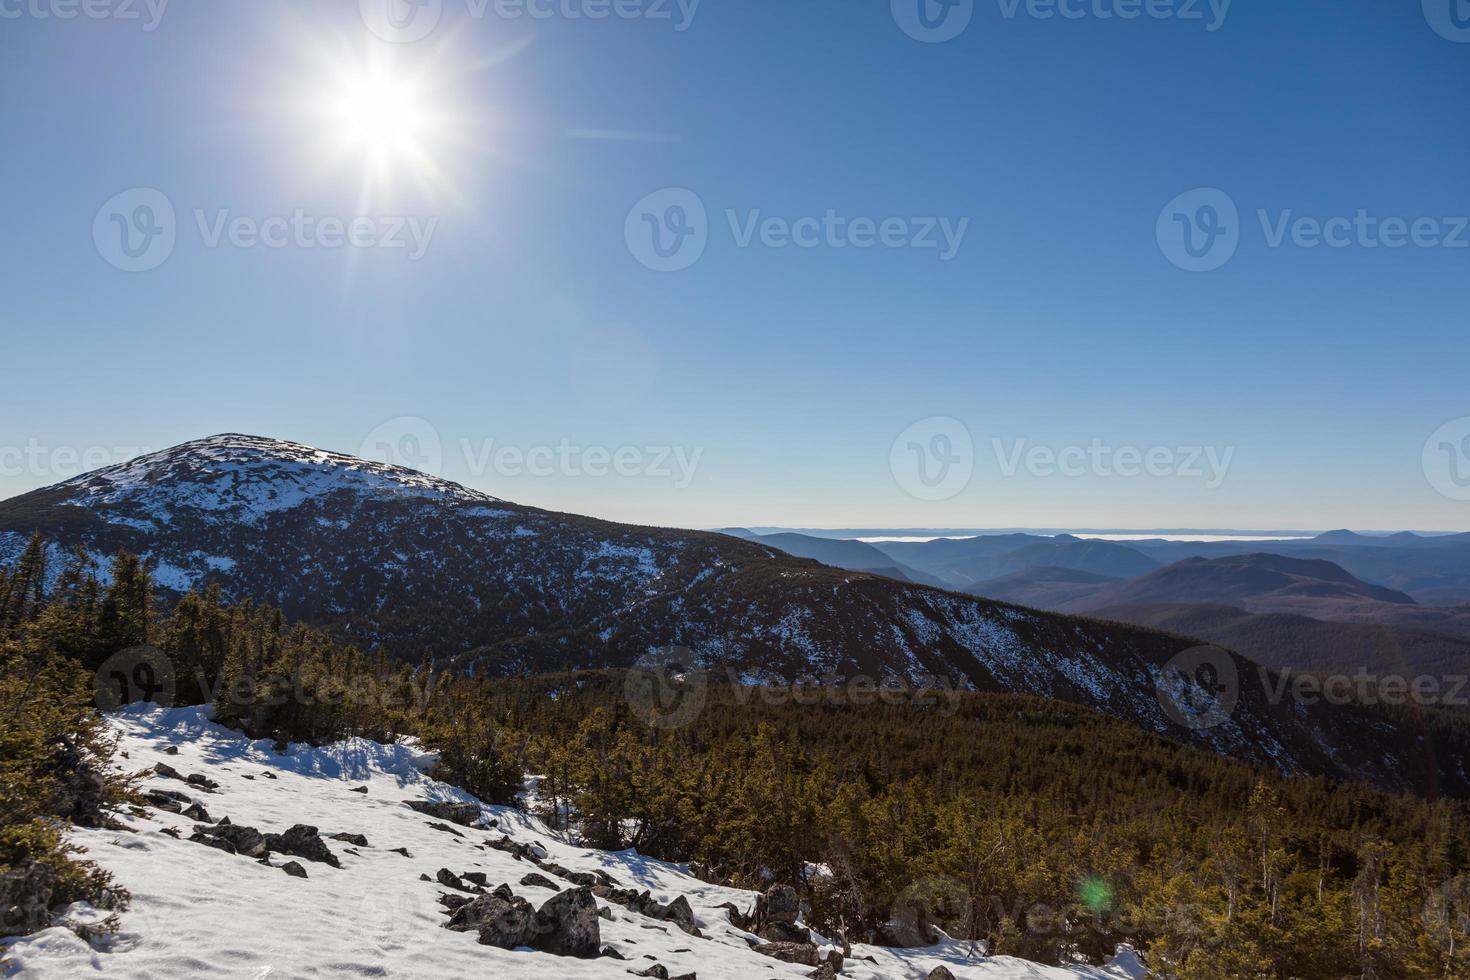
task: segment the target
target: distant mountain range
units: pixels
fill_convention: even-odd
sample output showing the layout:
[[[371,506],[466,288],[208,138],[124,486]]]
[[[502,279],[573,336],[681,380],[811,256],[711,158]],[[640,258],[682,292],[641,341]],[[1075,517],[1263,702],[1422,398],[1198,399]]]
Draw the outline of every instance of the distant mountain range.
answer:
[[[890,557],[910,576],[927,575],[970,594],[1034,608],[1090,615],[1160,629],[1220,644],[1273,668],[1318,671],[1470,672],[1470,534],[1424,535],[1408,532],[1372,535],[1338,529],[1303,540],[1182,541],[1159,539],[1121,543],[1079,538],[1066,533],[1048,537],[1019,533],[913,541],[877,541],[863,545]],[[758,537],[760,541],[800,541],[809,549],[822,539],[789,534]],[[868,554],[867,562],[875,568],[880,560]],[[825,559],[841,565],[834,551]]]
[[[878,570],[846,571],[787,553],[763,538],[623,525],[509,503],[427,475],[274,439],[226,434],[185,444],[0,503],[0,563],[13,562],[36,530],[50,542],[53,576],[74,544],[106,557],[126,549],[146,558],[168,598],[213,582],[231,599],[272,603],[293,619],[324,625],[350,640],[406,657],[432,656],[466,671],[509,673],[626,665],[663,650],[747,680],[864,675],[878,680],[941,681],[981,691],[1021,692],[1072,702],[1182,742],[1292,772],[1357,777],[1388,788],[1470,794],[1470,779],[1459,763],[1470,747],[1447,734],[1426,753],[1420,730],[1375,711],[1267,696],[1273,680],[1244,658],[1222,654],[1217,669],[1239,681],[1230,692],[1234,711],[1210,727],[1179,724],[1159,694],[1163,690],[1192,703],[1219,695],[1216,682],[1166,666],[1196,641],[1130,625],[1031,610],[897,579],[893,573],[951,581],[1042,564],[1058,568],[1075,561],[1091,574],[1147,574],[1160,564],[1140,551],[1106,542],[1020,537],[1010,541],[935,542],[932,549],[846,547],[826,557],[865,563],[887,559]],[[815,548],[807,540],[781,539],[789,548]]]

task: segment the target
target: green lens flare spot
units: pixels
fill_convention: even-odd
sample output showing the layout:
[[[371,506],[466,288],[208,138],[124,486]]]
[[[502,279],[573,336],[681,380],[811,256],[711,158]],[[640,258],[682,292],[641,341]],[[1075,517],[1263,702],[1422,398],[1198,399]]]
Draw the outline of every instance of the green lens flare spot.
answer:
[[[1094,875],[1082,879],[1077,886],[1077,894],[1079,901],[1094,913],[1098,913],[1110,910],[1114,903],[1114,893],[1112,885],[1102,877]]]

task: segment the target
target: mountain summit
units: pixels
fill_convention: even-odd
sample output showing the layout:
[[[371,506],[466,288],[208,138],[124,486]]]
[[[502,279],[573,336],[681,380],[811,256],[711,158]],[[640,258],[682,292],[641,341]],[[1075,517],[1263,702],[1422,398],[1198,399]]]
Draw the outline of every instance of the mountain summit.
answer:
[[[240,434],[223,434],[192,441],[80,476],[61,484],[57,491],[73,491],[68,502],[85,506],[103,506],[132,511],[134,519],[156,525],[168,522],[176,512],[190,510],[212,512],[255,524],[265,516],[343,491],[375,496],[486,502],[496,502],[492,497],[411,469],[357,458],[287,441]]]

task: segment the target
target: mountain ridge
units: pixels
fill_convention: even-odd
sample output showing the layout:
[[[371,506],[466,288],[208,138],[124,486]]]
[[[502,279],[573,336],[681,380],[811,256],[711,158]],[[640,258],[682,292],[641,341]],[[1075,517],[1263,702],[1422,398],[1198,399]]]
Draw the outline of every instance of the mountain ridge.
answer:
[[[1045,613],[874,575],[837,569],[722,534],[622,525],[502,501],[426,475],[258,437],[210,437],[0,503],[0,561],[12,561],[32,531],[42,532],[59,552],[80,544],[102,557],[126,550],[145,556],[171,595],[216,583],[228,599],[277,605],[289,618],[327,627],[347,640],[409,658],[428,656],[470,672],[547,672],[573,666],[625,666],[671,648],[683,648],[702,665],[747,678],[862,677],[913,684],[937,677],[971,690],[1028,693],[1084,705],[1185,743],[1292,772],[1334,774],[1399,789],[1445,786],[1470,793],[1470,781],[1439,764],[1427,771],[1417,734],[1385,718],[1344,708],[1270,699],[1252,662],[1220,651],[1222,669],[1242,679],[1229,718],[1206,728],[1179,723],[1159,692],[1194,691],[1194,677],[1181,690],[1169,664],[1194,641],[1121,624]]]

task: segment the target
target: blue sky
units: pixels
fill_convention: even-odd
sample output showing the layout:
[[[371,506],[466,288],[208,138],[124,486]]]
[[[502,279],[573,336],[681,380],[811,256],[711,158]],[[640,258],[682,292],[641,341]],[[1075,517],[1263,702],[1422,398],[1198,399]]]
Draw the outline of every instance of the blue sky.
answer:
[[[1068,0],[1069,18],[1009,0],[975,0],[967,28],[943,44],[916,40],[899,27],[909,0],[703,0],[693,10],[660,0],[621,0],[635,16],[581,17],[608,0],[554,0],[547,18],[513,17],[519,6],[444,0],[432,33],[408,44],[381,40],[366,27],[374,2],[172,4],[152,23],[145,2],[62,20],[66,0],[0,0],[0,173],[7,223],[0,315],[8,355],[0,491],[6,497],[70,475],[73,455],[96,459],[228,430],[272,435],[348,452],[384,444],[451,477],[519,502],[644,523],[681,525],[1470,528],[1470,439],[1466,313],[1470,135],[1463,124],[1470,49],[1430,0],[1229,4]],[[364,191],[365,152],[326,153],[348,138],[314,108],[344,83],[392,60],[379,74],[434,120],[422,153]],[[427,234],[424,249],[336,246],[319,230],[275,248],[208,234],[222,216],[258,225],[299,212],[313,220],[371,218],[376,241],[406,240],[410,218]],[[135,217],[138,187],[158,190],[174,210],[172,250],[147,272],[119,269],[112,215]],[[676,272],[651,269],[637,229],[670,220],[668,188],[686,189],[704,210],[697,260]],[[1238,213],[1210,272],[1180,269],[1184,253],[1158,228],[1205,228],[1200,187],[1222,190]],[[843,231],[779,247],[784,223],[832,213]],[[1362,213],[1374,231],[1335,229],[1343,246],[1314,245],[1311,224]],[[1392,220],[1422,221],[1417,242],[1387,248]],[[939,488],[916,482],[908,461],[934,475],[959,473]],[[913,244],[961,229],[955,252]],[[598,452],[622,457],[625,475],[600,475]],[[893,245],[857,246],[887,220]],[[1157,464],[1130,476],[1128,452]]]

